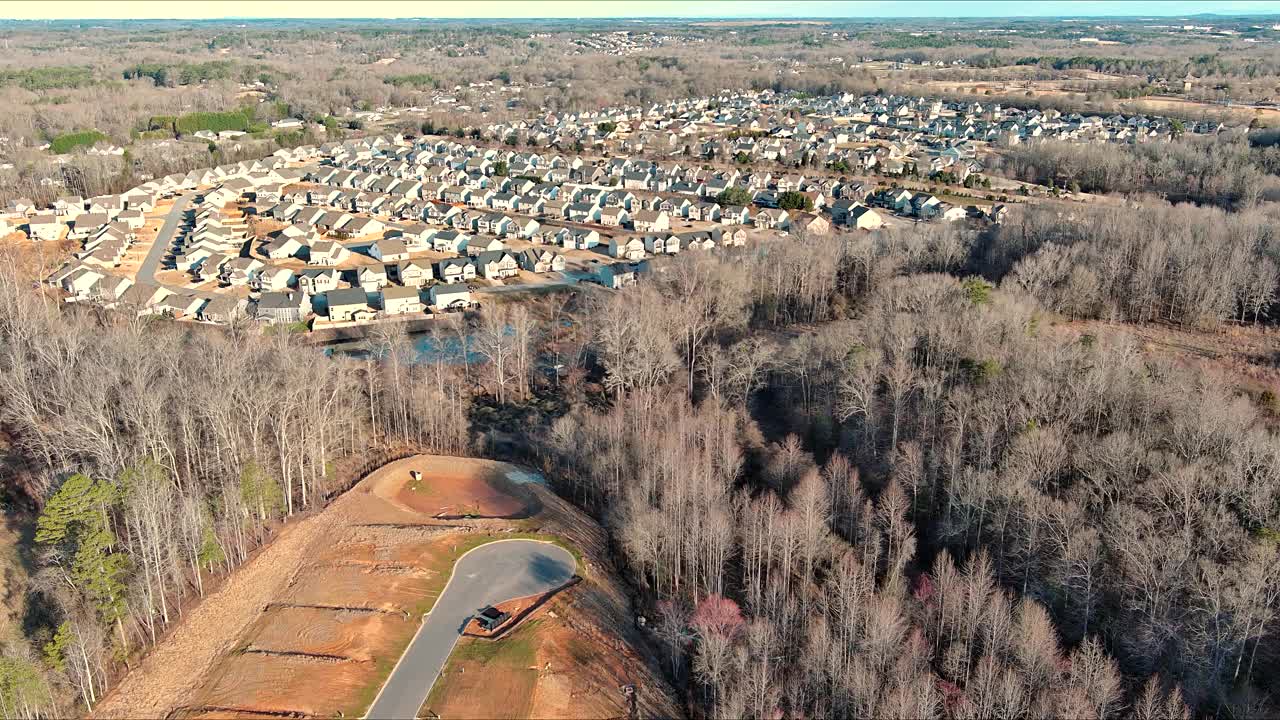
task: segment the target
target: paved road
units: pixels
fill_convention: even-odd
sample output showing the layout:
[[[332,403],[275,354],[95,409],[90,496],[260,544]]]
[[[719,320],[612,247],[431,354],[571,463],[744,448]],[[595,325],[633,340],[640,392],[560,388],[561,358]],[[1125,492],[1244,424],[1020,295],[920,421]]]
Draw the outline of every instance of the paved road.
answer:
[[[529,540],[509,540],[483,545],[465,554],[456,564],[450,580],[367,713],[366,718],[404,720],[415,718],[458,639],[472,617],[487,605],[548,591],[568,581],[575,573],[576,561],[568,551],[552,544]]]
[[[159,267],[160,262],[167,250],[171,247],[174,235],[183,219],[192,195],[188,194],[177,197],[171,210],[158,233],[155,241],[140,266],[137,275],[136,282],[156,283],[155,274]]]

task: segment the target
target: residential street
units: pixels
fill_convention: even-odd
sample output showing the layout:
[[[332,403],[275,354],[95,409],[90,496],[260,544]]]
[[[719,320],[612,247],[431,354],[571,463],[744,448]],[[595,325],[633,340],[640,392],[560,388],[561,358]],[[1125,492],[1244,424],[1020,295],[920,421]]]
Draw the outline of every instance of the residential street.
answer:
[[[575,573],[576,561],[568,551],[552,544],[530,540],[506,540],[483,545],[466,554],[456,563],[450,581],[366,714],[366,718],[389,719],[414,718],[425,701],[459,637],[474,615],[488,605],[549,591],[568,581]]]
[[[135,282],[140,283],[157,283],[155,275],[160,263],[166,252],[171,246],[176,232],[183,220],[185,212],[192,197],[191,193],[177,197],[154,242],[140,266]]]

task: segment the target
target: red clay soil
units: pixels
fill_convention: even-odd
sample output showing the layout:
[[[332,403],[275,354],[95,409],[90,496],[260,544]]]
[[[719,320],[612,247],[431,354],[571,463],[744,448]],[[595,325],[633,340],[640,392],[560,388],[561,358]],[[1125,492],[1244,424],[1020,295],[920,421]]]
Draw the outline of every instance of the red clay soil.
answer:
[[[324,541],[339,516],[327,512],[285,526],[270,544],[228,578],[217,591],[207,597],[129,673],[123,677],[91,714],[98,718],[127,718],[166,717],[173,708],[190,698],[200,680],[220,658],[227,654],[246,627],[253,622],[279,589],[286,585],[316,547]]]
[[[603,551],[607,540],[601,528],[543,487],[510,482],[522,471],[504,463],[441,457],[413,457],[381,467],[316,515],[289,525],[262,551],[201,603],[95,708],[95,718],[178,718],[353,717],[362,713],[444,583],[460,540],[473,530],[495,533],[514,530],[559,535],[583,553],[582,583],[538,609],[511,633],[522,632],[531,619],[548,628],[538,633],[537,671],[511,689],[503,714],[530,717],[625,717],[625,701],[617,687],[633,683],[642,688],[639,712],[644,716],[678,717],[680,710],[666,684],[653,673],[654,653],[631,628],[634,612]],[[531,520],[442,520],[432,517],[445,508],[474,508],[480,515],[515,515],[537,508]],[[421,485],[407,490],[410,468],[423,473]],[[472,639],[467,642],[503,643],[499,640]]]
[[[406,620],[403,615],[378,612],[338,611],[328,609],[291,606],[274,606],[265,612],[248,635],[253,639],[247,650],[282,653],[291,652],[348,659],[361,662],[371,661],[378,654],[392,651],[394,643],[379,641],[404,631],[406,625],[411,627],[416,624],[413,619]]]
[[[642,659],[594,623],[570,624],[566,615],[582,610],[571,592],[554,599],[500,639],[463,638],[419,717],[462,718],[627,718],[629,710],[623,686],[639,686],[641,694],[661,692],[651,685]]]
[[[515,517],[530,510],[527,494],[490,463],[460,458],[417,456],[392,463],[376,473],[392,478],[403,475],[404,482],[397,488],[394,498],[400,504],[417,512],[432,516]],[[410,472],[421,473],[419,480],[411,479]]]
[[[377,671],[373,662],[336,661],[289,655],[267,656],[255,654],[235,654],[219,662],[217,675],[199,693],[199,707],[242,709],[246,711],[324,717],[335,717],[343,705],[342,699],[356,696],[363,687],[375,680]]]

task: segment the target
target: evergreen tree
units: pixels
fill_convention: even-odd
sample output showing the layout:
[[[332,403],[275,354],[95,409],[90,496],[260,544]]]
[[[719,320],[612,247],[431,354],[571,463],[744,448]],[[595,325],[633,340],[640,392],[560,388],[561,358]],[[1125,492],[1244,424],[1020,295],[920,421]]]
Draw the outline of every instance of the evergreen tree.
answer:
[[[81,473],[70,477],[49,501],[37,522],[36,543],[58,547],[71,558],[70,577],[72,584],[90,600],[104,623],[117,625],[122,645],[125,641],[122,621],[126,606],[126,580],[130,567],[127,555],[116,551],[116,538],[111,526],[109,513],[120,497],[119,489],[108,480],[93,480]]]
[[[256,510],[260,522],[265,522],[267,518],[280,512],[283,508],[283,499],[281,491],[277,483],[265,473],[256,462],[249,462],[242,471],[240,487],[242,500],[246,506]]]

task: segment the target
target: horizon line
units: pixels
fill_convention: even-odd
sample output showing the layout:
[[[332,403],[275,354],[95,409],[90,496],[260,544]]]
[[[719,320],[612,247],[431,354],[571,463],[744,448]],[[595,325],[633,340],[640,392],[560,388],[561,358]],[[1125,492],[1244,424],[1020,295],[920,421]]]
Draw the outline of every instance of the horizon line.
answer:
[[[681,15],[644,16],[527,16],[489,17],[483,16],[463,17],[397,16],[258,16],[228,15],[227,16],[143,18],[102,17],[66,18],[55,17],[39,18],[0,17],[0,22],[31,23],[66,22],[155,22],[221,20],[274,20],[297,21],[360,20],[423,21],[609,21],[749,21],[782,22],[813,21],[902,20],[922,21],[930,19],[911,15],[896,16],[711,16]],[[999,21],[1006,19],[1072,20],[1115,19],[1163,20],[1211,16],[1245,18],[1280,15],[1280,9],[1269,11],[1234,13],[1203,12],[1183,15],[1152,16],[1148,13],[1128,15],[1122,14],[1096,15],[1008,15],[1004,16],[962,15],[932,18],[936,21],[965,20]]]

